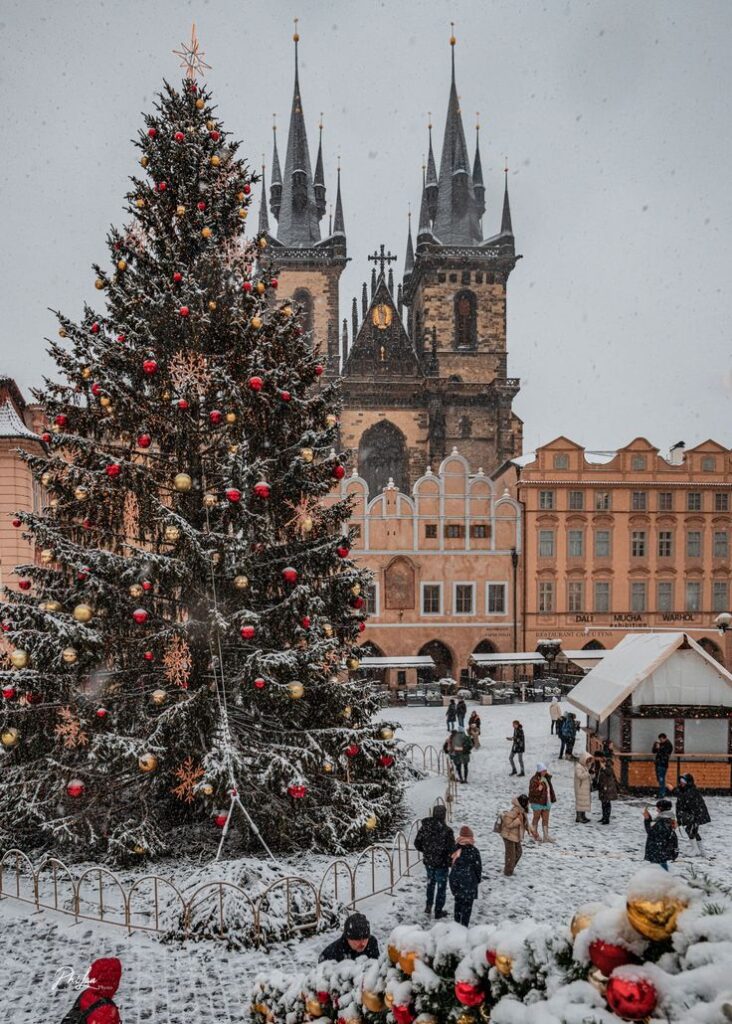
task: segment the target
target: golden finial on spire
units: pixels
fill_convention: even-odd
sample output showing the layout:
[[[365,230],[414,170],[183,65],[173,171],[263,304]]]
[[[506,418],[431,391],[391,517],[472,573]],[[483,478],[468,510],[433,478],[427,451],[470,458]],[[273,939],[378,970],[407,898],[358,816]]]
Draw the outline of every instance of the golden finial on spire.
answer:
[[[480,113],[478,110],[476,113],[476,132],[480,132]]]
[[[454,33],[454,29],[455,23],[451,21],[451,29],[450,44],[453,48],[456,44],[456,38]]]
[[[504,161],[504,173],[508,175],[509,169],[508,162],[508,158],[509,157],[505,156]]]
[[[277,130],[276,121],[277,114],[273,113],[272,115],[273,119],[273,132],[275,132],[275,134]]]
[[[431,111],[428,111],[428,128],[431,132],[432,126],[432,124]]]
[[[318,127],[320,132],[322,132],[323,128],[323,113],[321,110],[320,115],[320,117]]]
[[[295,17],[294,19],[294,27],[293,40],[296,44],[301,39],[299,34],[298,29],[299,18]]]
[[[180,66],[186,68],[186,78],[190,80],[194,80],[199,73],[203,78],[203,72],[212,68],[202,60],[205,55],[203,51],[199,51],[199,41],[197,36],[195,23],[192,23],[191,38],[188,43],[182,42],[180,50],[173,50],[173,54],[182,58]]]

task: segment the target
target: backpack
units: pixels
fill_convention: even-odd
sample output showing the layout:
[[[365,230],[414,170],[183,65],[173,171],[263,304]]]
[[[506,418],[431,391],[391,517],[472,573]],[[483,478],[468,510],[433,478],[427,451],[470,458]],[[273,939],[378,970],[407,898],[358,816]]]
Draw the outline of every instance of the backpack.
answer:
[[[503,824],[504,811],[498,811],[493,826],[493,832],[499,834],[502,832]]]
[[[105,997],[101,997],[89,1006],[86,1010],[82,1010],[80,1006],[81,995],[80,993],[71,1009],[62,1020],[60,1024],[86,1024],[92,1012],[104,1005],[113,1005],[112,999]]]

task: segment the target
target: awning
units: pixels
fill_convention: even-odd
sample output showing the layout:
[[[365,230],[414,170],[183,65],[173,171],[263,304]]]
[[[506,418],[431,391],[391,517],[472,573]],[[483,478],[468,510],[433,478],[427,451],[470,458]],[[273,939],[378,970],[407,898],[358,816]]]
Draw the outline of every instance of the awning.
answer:
[[[431,656],[403,656],[375,657],[367,656],[360,660],[361,668],[374,668],[378,669],[395,668],[435,668],[435,663]]]
[[[536,652],[515,652],[511,653],[475,653],[471,654],[469,659],[474,665],[479,666],[518,665],[523,664],[546,664],[545,658],[540,654]]]
[[[604,649],[584,649],[582,650],[572,650],[562,651],[557,660],[566,660],[585,670],[594,668],[596,664],[610,652]]]

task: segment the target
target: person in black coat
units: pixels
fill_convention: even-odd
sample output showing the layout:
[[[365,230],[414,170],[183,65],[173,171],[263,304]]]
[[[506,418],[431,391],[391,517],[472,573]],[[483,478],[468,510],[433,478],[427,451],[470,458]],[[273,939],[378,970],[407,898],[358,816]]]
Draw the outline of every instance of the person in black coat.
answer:
[[[431,816],[423,819],[414,841],[415,849],[422,853],[422,859],[425,866],[427,878],[426,904],[425,913],[430,915],[434,899],[435,920],[448,916],[444,910],[446,896],[448,873],[451,863],[451,856],[455,848],[455,840],[453,831],[446,823],[446,807],[442,805],[434,805]]]
[[[344,925],[343,934],[335,941],[325,948],[319,958],[319,962],[328,961],[340,962],[346,960],[354,960],[362,956],[372,959],[379,959],[379,950],[377,940],[371,934],[369,922],[363,914],[354,913],[347,918]]]
[[[461,698],[458,702],[456,708],[457,720],[458,728],[463,729],[464,725],[467,708],[465,701]]]
[[[512,736],[507,738],[512,744],[509,759],[512,769],[509,775],[525,775],[523,756],[525,749],[525,737],[522,725],[519,720],[513,720],[513,732]],[[518,757],[520,772],[517,772],[514,759],[515,755]]]
[[[455,900],[454,911],[454,921],[467,927],[469,926],[473,903],[478,894],[478,889],[482,876],[482,863],[480,853],[474,846],[474,833],[467,825],[461,827],[454,851],[451,858],[452,862],[449,878],[450,888]]]
[[[446,711],[446,720],[448,733],[455,729],[457,712],[456,709],[456,703],[454,699],[451,699]]]
[[[687,773],[679,777],[679,786],[673,791],[676,798],[676,819],[680,827],[684,828],[692,844],[692,853],[698,853],[702,858],[706,855],[702,845],[701,837],[699,831],[700,826],[709,823],[711,819],[704,798],[697,788],[693,775]]]
[[[678,854],[678,839],[676,833],[676,822],[673,816],[671,800],[662,799],[656,802],[657,816],[653,820],[647,808],[643,812],[645,830],[647,834],[644,859],[652,863],[659,864],[664,870],[668,871],[668,862],[677,860]]]
[[[666,784],[665,782],[671,756],[673,753],[673,746],[665,733],[660,733],[651,750],[654,755],[655,771],[659,788],[658,795],[658,799],[663,799],[666,795]]]

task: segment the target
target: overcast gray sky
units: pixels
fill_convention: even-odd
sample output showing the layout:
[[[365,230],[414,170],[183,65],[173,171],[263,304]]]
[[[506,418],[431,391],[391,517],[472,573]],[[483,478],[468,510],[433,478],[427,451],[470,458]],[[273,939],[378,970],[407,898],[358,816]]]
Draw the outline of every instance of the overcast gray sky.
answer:
[[[137,168],[131,140],[163,77],[178,81],[177,59],[171,54],[196,20],[221,116],[255,164],[271,150],[271,112],[279,112],[283,148],[292,90],[292,17],[301,17],[301,89],[312,151],[316,145],[318,113],[323,110],[327,185],[334,200],[336,153],[341,152],[343,193],[350,263],[341,281],[341,315],[349,315],[350,301],[370,271],[365,256],[383,241],[404,259],[407,202],[417,209],[428,109],[433,112],[438,161],[449,89],[449,21],[456,20],[458,89],[471,146],[475,111],[480,111],[482,158],[487,187],[486,235],[499,228],[503,158],[509,156],[513,221],[520,261],[509,283],[509,372],[523,379],[516,409],[526,422],[526,449],[564,433],[591,448],[612,448],[642,434],[663,449],[679,439],[694,444],[709,436],[732,446],[732,215],[730,101],[732,93],[732,4],[727,0],[382,0],[271,0],[267,3],[191,0],[2,0],[2,204],[0,372],[12,374],[26,391],[50,366],[43,338],[56,330],[47,306],[78,316],[83,300],[96,300],[90,263],[107,257],[103,241],[109,222],[119,223],[127,176]]]

